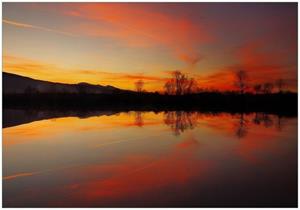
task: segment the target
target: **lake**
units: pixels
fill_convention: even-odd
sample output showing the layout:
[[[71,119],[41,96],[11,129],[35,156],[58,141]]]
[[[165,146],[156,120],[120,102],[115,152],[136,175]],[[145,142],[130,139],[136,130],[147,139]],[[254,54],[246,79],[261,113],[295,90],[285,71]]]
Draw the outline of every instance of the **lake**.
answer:
[[[297,206],[297,117],[289,117],[260,113],[209,113],[176,111],[160,112],[92,112],[86,115],[75,113],[62,115],[55,113],[27,112],[20,110],[4,110],[3,147],[3,207],[10,207],[262,207]]]

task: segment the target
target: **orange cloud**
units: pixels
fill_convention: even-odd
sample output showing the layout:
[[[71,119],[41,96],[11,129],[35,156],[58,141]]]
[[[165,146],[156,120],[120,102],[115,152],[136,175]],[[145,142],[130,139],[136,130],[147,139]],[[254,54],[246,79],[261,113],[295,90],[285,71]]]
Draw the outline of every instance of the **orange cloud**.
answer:
[[[164,78],[156,76],[146,76],[141,73],[142,74],[132,74],[120,73],[106,72],[94,70],[79,70],[78,73],[94,75],[105,75],[108,77],[106,78],[117,79],[121,79],[138,80],[155,81],[166,81],[167,79],[168,78]]]
[[[159,91],[163,90],[164,83],[169,79],[174,71],[164,71],[157,75],[147,75],[143,73],[136,73],[132,74],[128,73],[122,73],[98,70],[99,69],[72,69],[62,68],[56,65],[40,61],[9,55],[3,55],[3,67],[4,71],[30,77],[37,79],[65,83],[72,83],[87,82],[92,84],[111,85],[119,88],[132,90],[135,88],[134,83],[138,80],[143,80],[145,84],[144,88],[148,91]],[[209,74],[194,74],[193,76],[196,80],[200,88],[224,91],[235,89],[234,82],[234,71],[240,69],[247,70],[249,77],[249,85],[251,86],[256,83],[273,82],[278,79],[285,79],[288,83],[288,89],[295,91],[297,91],[297,85],[296,72],[293,76],[293,66],[287,66],[282,64],[278,61],[282,55],[281,53],[262,52],[254,45],[246,45],[243,47],[238,49],[236,53],[238,59],[237,64],[218,69],[217,73]],[[197,63],[197,59],[195,56],[195,60],[191,59],[189,63]],[[266,78],[266,74],[270,75]]]
[[[124,89],[134,89],[134,82],[137,80],[144,80],[146,90],[151,91],[157,90],[162,87],[167,78],[156,76],[147,75],[140,73],[132,74],[112,72],[106,71],[87,69],[74,69],[62,68],[57,65],[31,59],[8,55],[3,55],[3,68],[5,72],[13,73],[37,79],[55,82],[67,83],[72,84],[70,83],[76,84],[80,82],[87,82],[92,84],[109,85]]]
[[[215,73],[211,74],[198,76],[196,77],[197,81],[201,88],[213,90],[226,91],[231,90],[234,88],[233,85],[234,78],[233,71],[231,70],[225,69],[227,70],[221,70]]]
[[[52,64],[47,63],[26,58],[9,55],[3,55],[3,70],[6,72],[18,74],[24,76],[32,77],[38,79],[50,80],[51,81],[55,76],[60,74],[63,70]]]

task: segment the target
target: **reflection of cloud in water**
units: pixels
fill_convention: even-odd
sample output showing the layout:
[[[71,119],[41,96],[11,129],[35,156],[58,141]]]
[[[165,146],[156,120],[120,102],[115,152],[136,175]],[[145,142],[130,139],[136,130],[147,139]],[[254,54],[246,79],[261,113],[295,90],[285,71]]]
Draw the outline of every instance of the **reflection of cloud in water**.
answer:
[[[11,144],[6,149],[5,169],[11,167],[4,179],[6,190],[13,190],[12,194],[6,194],[6,205],[22,205],[30,202],[39,205],[36,201],[46,202],[50,206],[125,206],[140,202],[159,205],[165,202],[176,202],[191,195],[196,195],[189,200],[203,204],[209,195],[213,206],[217,198],[207,193],[216,193],[215,189],[232,189],[238,193],[242,190],[244,199],[248,200],[248,194],[254,196],[249,189],[257,179],[257,170],[272,174],[272,183],[277,183],[281,187],[289,186],[285,180],[276,178],[276,173],[272,173],[274,168],[280,170],[282,166],[290,167],[291,161],[296,155],[296,149],[290,149],[296,145],[295,133],[297,120],[262,114],[233,114],[223,113],[217,114],[193,112],[137,113],[132,112],[117,115],[96,117],[81,119],[75,117],[65,118],[59,118],[55,121],[47,120],[10,128],[4,129],[4,140],[7,146],[11,140],[18,143],[17,138],[24,139],[24,145]],[[248,130],[241,141],[237,141],[236,130],[241,125]],[[288,124],[279,136],[276,120],[280,120],[279,124],[292,122],[292,126]],[[40,135],[26,134],[26,129],[40,131]],[[241,188],[233,184],[237,180],[243,181]],[[136,118],[142,118],[143,126],[139,127],[140,123],[135,123]],[[23,182],[29,187],[17,186],[19,182]],[[47,158],[43,159],[40,154],[50,154]],[[226,196],[225,192],[219,196],[220,201]],[[260,184],[257,188],[265,190],[264,186]],[[71,133],[70,138],[66,138],[66,133]],[[20,148],[19,153],[14,153],[16,148]],[[30,150],[38,144],[37,150]],[[40,142],[31,142],[36,138]],[[70,166],[74,163],[83,164]],[[56,141],[59,136],[62,141]],[[262,195],[268,195],[271,190]],[[270,180],[269,176],[263,181]],[[238,179],[244,177],[248,180]],[[179,134],[175,137],[172,133]]]
[[[195,147],[199,146],[199,142],[193,137],[189,138],[180,143],[175,146],[178,148],[188,148]]]
[[[213,165],[211,161],[198,160],[196,159],[197,150],[193,150],[198,146],[197,140],[188,138],[176,145],[170,152],[159,157],[146,155],[138,156],[127,156],[117,163],[106,165],[96,165],[79,168],[72,172],[78,176],[86,176],[86,174],[92,174],[92,178],[80,183],[73,183],[66,186],[61,189],[68,199],[75,200],[80,203],[84,203],[88,202],[101,204],[110,203],[114,201],[116,205],[130,199],[142,197],[149,199],[154,196],[158,189],[162,190],[166,188],[166,192],[174,186],[181,187],[193,179],[201,179],[205,180],[209,172],[213,169]],[[166,194],[161,199],[164,200],[168,197],[174,196]],[[155,202],[161,202],[158,197]],[[62,206],[68,202],[62,201]],[[102,177],[103,173],[106,176]]]

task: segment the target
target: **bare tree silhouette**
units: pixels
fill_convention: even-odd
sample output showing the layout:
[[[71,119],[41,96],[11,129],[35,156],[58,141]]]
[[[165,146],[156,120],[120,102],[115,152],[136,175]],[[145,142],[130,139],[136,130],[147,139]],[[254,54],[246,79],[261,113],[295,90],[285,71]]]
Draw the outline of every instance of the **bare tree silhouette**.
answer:
[[[279,93],[282,93],[283,89],[285,88],[286,84],[285,80],[281,79],[279,79],[275,81],[275,84],[277,88]]]
[[[191,78],[179,71],[175,71],[174,73],[173,71],[173,78],[166,82],[164,86],[166,93],[170,95],[180,95],[189,94],[197,91],[197,84],[195,80],[196,79]]]
[[[197,89],[198,86],[196,80],[194,78],[190,78],[187,82],[187,86],[186,89],[184,93],[187,94],[192,93],[196,91],[197,91],[198,87]]]
[[[260,84],[255,84],[253,87],[253,89],[257,95],[259,93],[262,91],[262,85]]]
[[[234,83],[237,88],[239,89],[240,93],[240,94],[244,94],[245,91],[247,87],[248,76],[246,71],[242,70],[240,70],[235,72],[235,83]]]
[[[275,86],[271,83],[267,82],[268,83],[264,83],[263,86],[263,91],[265,94],[269,94],[273,92],[272,91],[274,87]]]
[[[263,121],[264,125],[266,128],[274,126],[273,125],[273,120],[272,119],[268,114],[264,113],[263,116]]]
[[[137,92],[141,93],[143,90],[144,85],[144,81],[143,80],[139,80],[135,82],[135,87]]]
[[[167,81],[164,86],[166,94],[170,95],[175,94],[176,86],[175,88],[175,83],[173,79],[172,79],[168,81]]]
[[[186,83],[187,78],[186,75],[185,75],[179,71],[175,71],[173,74],[175,75],[173,75],[175,79],[176,95],[181,95],[183,92],[184,87]]]

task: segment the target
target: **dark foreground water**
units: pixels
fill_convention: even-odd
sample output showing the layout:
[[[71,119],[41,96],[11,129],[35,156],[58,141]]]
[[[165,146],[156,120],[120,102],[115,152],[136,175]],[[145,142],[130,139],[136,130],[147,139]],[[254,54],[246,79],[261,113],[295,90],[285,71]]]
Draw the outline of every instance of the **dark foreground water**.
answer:
[[[5,110],[10,113],[4,120],[4,124],[10,126],[3,129],[3,206],[8,207],[172,207],[226,207],[297,206],[297,117],[288,118],[260,113],[244,114],[211,114],[195,112],[139,112],[117,113],[103,112],[83,118],[73,116],[52,118],[40,115],[25,119],[21,111]]]

